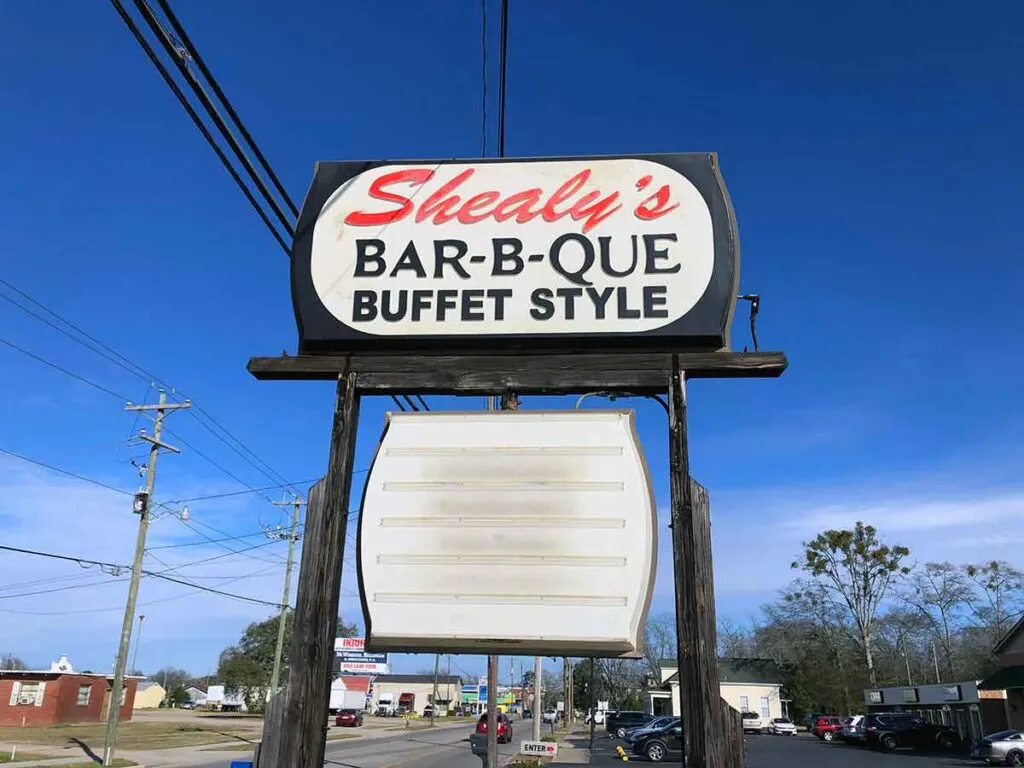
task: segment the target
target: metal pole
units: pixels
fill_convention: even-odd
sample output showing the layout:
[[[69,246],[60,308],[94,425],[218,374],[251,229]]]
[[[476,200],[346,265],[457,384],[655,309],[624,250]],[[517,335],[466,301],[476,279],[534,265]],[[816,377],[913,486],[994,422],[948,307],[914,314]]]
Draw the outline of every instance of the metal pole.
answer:
[[[141,640],[141,633],[144,615],[139,615],[138,619],[139,623],[138,632],[136,637],[135,644],[130,672],[137,671],[137,657]]]
[[[294,559],[294,553],[299,521],[300,507],[307,502],[296,497],[292,502],[275,502],[275,506],[293,506],[292,522],[288,538],[289,543],[283,591],[280,609],[277,639],[270,691],[272,695],[276,694],[279,688],[286,628],[288,608],[290,599],[290,585]]]
[[[539,655],[534,661],[534,707],[532,727],[532,737],[534,741],[539,741],[541,737],[541,722],[543,711],[542,659]]]
[[[935,642],[933,640],[932,644],[933,660],[934,665],[936,680],[937,685],[940,681],[940,675]]]
[[[912,686],[913,684],[906,641],[906,635],[903,635],[902,639],[903,649],[903,653],[905,660],[906,669],[908,681],[908,686]]]
[[[435,660],[433,680],[433,691],[431,704],[430,727],[435,727],[435,722],[436,710],[437,706],[438,688],[439,662],[440,658],[439,654],[435,654]]]
[[[589,689],[590,697],[589,707],[590,705],[590,732],[589,749],[593,752],[595,733],[596,709],[595,671],[595,662],[593,656],[590,659]]]
[[[158,404],[154,406],[127,404],[125,411],[156,411],[153,438],[148,437],[143,432],[140,437],[150,443],[150,451],[146,466],[146,480],[143,495],[136,497],[139,523],[131,577],[125,609],[118,651],[108,705],[107,722],[104,741],[103,766],[108,766],[112,763],[116,741],[116,732],[121,706],[120,702],[131,637],[150,515],[150,500],[154,491],[157,461],[161,446],[177,453],[177,449],[160,442],[164,419],[167,411],[190,407],[190,402],[168,405],[166,391],[160,390]]]
[[[489,654],[487,673],[488,682],[487,701],[487,768],[498,768],[499,763],[497,723],[497,694],[498,672],[498,656]]]

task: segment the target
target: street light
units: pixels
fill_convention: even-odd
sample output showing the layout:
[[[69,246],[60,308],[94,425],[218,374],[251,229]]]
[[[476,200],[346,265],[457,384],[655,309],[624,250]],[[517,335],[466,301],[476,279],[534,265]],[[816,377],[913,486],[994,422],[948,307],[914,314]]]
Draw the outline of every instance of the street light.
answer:
[[[575,409],[580,409],[583,402],[590,397],[605,397],[613,402],[619,398],[644,398],[656,401],[665,411],[669,416],[669,408],[667,402],[661,397],[656,395],[627,392],[601,391],[595,391],[583,394],[576,400]]]

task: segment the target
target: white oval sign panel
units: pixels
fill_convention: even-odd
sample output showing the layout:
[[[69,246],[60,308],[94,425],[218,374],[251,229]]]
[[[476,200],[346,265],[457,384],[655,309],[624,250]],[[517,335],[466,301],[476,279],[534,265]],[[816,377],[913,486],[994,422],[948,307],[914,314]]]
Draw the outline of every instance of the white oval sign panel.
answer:
[[[534,346],[572,348],[571,339],[655,337],[682,347],[721,348],[726,342],[738,280],[737,243],[728,199],[713,155],[672,155],[668,156],[523,160],[321,164],[304,206],[293,251],[293,293],[304,352],[336,352],[351,349],[382,351],[487,338],[506,345],[529,339]]]
[[[488,412],[391,414],[366,484],[359,526],[358,561],[368,649],[414,652],[426,650],[479,653],[626,656],[638,654],[656,568],[656,509],[649,477],[630,411]]]
[[[474,323],[478,333],[511,334],[611,332],[632,333],[656,329],[682,317],[693,308],[709,285],[714,265],[713,229],[709,207],[691,181],[670,168],[640,159],[535,163],[454,164],[416,167],[386,165],[360,174],[342,187],[324,205],[313,231],[311,273],[318,297],[330,313],[348,327],[379,336],[463,334]]]

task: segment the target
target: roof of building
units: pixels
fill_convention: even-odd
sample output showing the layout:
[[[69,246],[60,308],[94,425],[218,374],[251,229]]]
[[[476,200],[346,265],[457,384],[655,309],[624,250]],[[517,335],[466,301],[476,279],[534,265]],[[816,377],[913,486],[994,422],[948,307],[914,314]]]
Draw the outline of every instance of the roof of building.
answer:
[[[158,683],[153,681],[143,681],[138,684],[138,691],[141,692],[145,691],[155,686],[163,690],[162,686]]]
[[[993,654],[997,655],[1002,652],[1005,648],[1024,628],[1024,616],[1022,616],[1006,633],[996,644],[993,650]]]
[[[113,680],[113,674],[103,674],[86,671],[76,671],[72,672],[64,671],[40,670],[0,670],[0,676],[11,677],[15,677],[22,676],[35,678],[44,677],[53,679],[64,676],[75,677],[85,677],[104,678],[109,680]],[[125,675],[124,680],[144,680],[143,676],[133,676]]]
[[[374,678],[374,683],[397,684],[433,684],[434,680],[433,675],[408,674],[393,674],[391,675],[379,675]],[[436,678],[439,684],[448,685],[457,685],[461,684],[461,678],[457,676],[440,675]]]
[[[207,692],[206,687],[193,684],[186,687],[186,690],[196,690],[201,692],[205,694]]]
[[[1002,690],[1016,688],[1024,688],[1024,666],[1014,666],[1000,669],[978,684],[979,690]]]
[[[719,679],[721,683],[743,683],[773,685],[781,685],[783,678],[782,672],[772,659],[755,658],[718,657]],[[677,668],[677,661],[673,659],[662,659],[658,664],[663,668]],[[668,678],[665,682],[678,679],[678,672]]]

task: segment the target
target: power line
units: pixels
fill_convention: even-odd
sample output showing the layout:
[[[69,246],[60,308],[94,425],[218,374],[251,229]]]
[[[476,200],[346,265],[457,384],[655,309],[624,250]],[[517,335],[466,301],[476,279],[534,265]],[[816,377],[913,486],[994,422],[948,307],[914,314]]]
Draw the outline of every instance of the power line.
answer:
[[[290,197],[258,146],[243,123],[217,81],[206,65],[198,50],[181,24],[166,0],[156,0],[170,22],[176,33],[191,54],[201,73],[211,86],[215,94],[220,101],[250,147],[266,173],[282,198],[289,207],[293,215],[297,217],[299,212],[296,206]]]
[[[130,570],[131,566],[98,561],[77,557],[15,547],[0,544],[0,550],[8,551],[47,558],[110,569],[114,571],[125,571]],[[148,576],[191,587],[199,590],[249,602],[261,604],[279,608],[280,604],[223,591],[190,583],[167,575],[163,573],[143,569],[141,573]]]
[[[87,332],[46,305],[0,277],[0,283],[41,309],[86,339],[89,343],[34,311],[7,296],[0,294],[1,298],[96,354],[151,385],[155,382],[172,391],[177,391],[174,387]],[[199,404],[193,403],[193,408],[200,413],[242,449],[237,448],[193,412],[189,412],[201,426],[223,442],[260,473],[284,487],[293,487],[285,479],[236,437]],[[44,364],[123,401],[129,400],[125,396],[75,373],[9,342],[4,342]],[[243,481],[190,444],[191,449],[233,479],[252,490],[253,486]],[[248,457],[242,451],[248,452]]]
[[[133,493],[85,476],[59,468],[36,459],[0,447],[0,452],[26,462],[34,464],[52,471],[123,495],[133,496]]]
[[[229,129],[197,79],[187,66],[186,60],[195,56],[180,42],[172,39],[152,10],[144,0],[133,0],[135,7],[142,15],[147,24],[175,65],[178,70],[202,105],[208,117],[218,129],[222,138],[226,140],[235,157],[244,166],[249,178],[255,185],[265,201],[270,207],[287,234],[294,239],[294,226],[287,218]]]
[[[206,495],[187,498],[174,499],[166,502],[168,504],[176,504],[225,498],[278,489],[300,485],[305,485],[315,483],[319,478],[297,481],[283,485],[271,485],[253,489]],[[353,473],[367,472],[368,468]]]
[[[123,397],[118,393],[104,386],[60,366],[16,344],[5,339],[0,338],[1,343],[19,352],[72,378],[88,385],[100,391],[123,400],[128,399]]]
[[[501,7],[500,69],[499,90],[498,127],[498,157],[505,157],[505,120],[507,65],[508,31],[509,4],[508,0],[502,0]]]
[[[481,131],[481,157],[485,157],[487,149],[487,110],[488,94],[487,79],[488,71],[487,67],[488,61],[487,38],[487,8],[488,0],[481,0],[481,46],[482,50],[481,67],[481,108],[482,112]]]
[[[196,127],[213,150],[223,165],[284,252],[290,257],[290,249],[281,235],[274,226],[238,173],[231,164],[223,151],[216,142],[208,129],[157,56],[155,52],[122,6],[119,0],[110,0],[113,6],[138,43],[194,123]]]
[[[198,546],[206,546],[212,543],[218,543],[226,541],[237,541],[242,539],[265,536],[265,531],[261,531],[257,532],[226,537],[221,539],[208,539],[198,542],[191,542],[163,545],[147,547],[147,552],[151,552],[155,550],[159,550]]]

